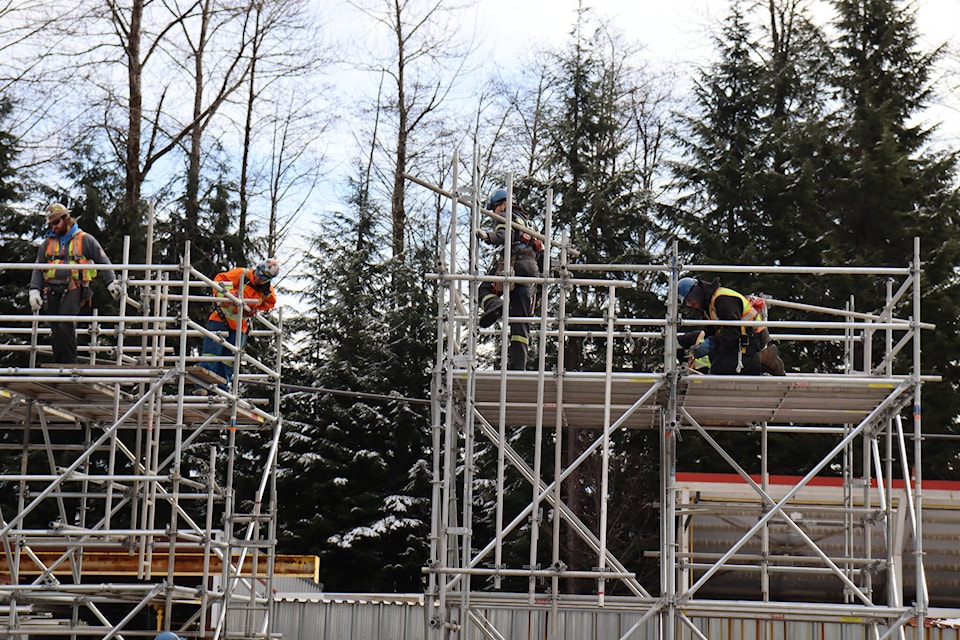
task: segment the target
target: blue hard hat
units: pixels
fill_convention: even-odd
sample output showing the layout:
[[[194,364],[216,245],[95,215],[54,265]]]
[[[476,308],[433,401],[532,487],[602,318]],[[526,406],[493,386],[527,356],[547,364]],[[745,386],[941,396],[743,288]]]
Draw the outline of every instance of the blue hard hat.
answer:
[[[683,302],[696,283],[697,279],[690,277],[684,277],[678,281],[677,289],[680,300]]]
[[[486,207],[491,210],[494,206],[496,204],[507,199],[507,190],[504,188],[496,188],[489,196]]]
[[[179,636],[172,632],[168,631],[163,631],[156,636],[154,640],[183,640]]]

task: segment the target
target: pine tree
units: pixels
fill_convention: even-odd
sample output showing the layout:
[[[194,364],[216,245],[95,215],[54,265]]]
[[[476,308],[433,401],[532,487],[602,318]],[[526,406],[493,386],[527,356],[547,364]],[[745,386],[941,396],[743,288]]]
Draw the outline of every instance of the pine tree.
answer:
[[[406,292],[389,294],[390,270],[380,256],[388,244],[375,225],[380,212],[371,202],[363,182],[353,182],[352,214],[337,216],[314,241],[307,264],[311,276],[305,299],[311,311],[291,328],[305,336],[293,371],[288,374],[298,385],[343,391],[343,394],[297,392],[286,395],[284,409],[289,430],[283,450],[280,495],[284,502],[281,549],[322,555],[324,587],[331,590],[386,591],[417,590],[428,537],[429,490],[427,456],[428,412],[425,405],[404,399],[426,399],[429,382],[428,362],[432,354],[432,312],[421,289],[422,273],[404,273],[400,281],[410,283]],[[412,269],[424,266],[408,256]]]

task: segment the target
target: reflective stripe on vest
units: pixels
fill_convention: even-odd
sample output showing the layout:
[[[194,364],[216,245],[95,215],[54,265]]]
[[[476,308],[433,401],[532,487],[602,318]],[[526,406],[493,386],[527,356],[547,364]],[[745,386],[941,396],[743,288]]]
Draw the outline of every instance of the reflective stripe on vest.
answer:
[[[716,299],[721,296],[730,296],[741,299],[742,307],[742,313],[740,319],[744,321],[752,321],[756,320],[758,313],[757,309],[743,296],[736,291],[722,287],[719,287],[713,295],[710,301],[709,310],[709,318],[713,320],[718,320],[716,315],[715,304]],[[741,327],[741,334],[747,334],[746,327]],[[750,327],[752,333],[761,328],[759,327]]]
[[[709,369],[711,365],[709,354],[696,358],[691,357],[692,362],[690,368],[697,370],[704,369]],[[705,338],[705,333],[702,329],[698,334],[697,338],[694,343],[694,347],[702,342]]]
[[[48,238],[45,251],[48,264],[55,265],[67,264],[71,265],[82,264],[94,264],[93,260],[85,257],[82,250],[82,242],[85,232],[77,231],[66,244],[66,255],[60,252],[61,243],[54,238]],[[75,269],[71,271],[70,277],[75,280],[81,280],[88,283],[97,276],[97,269]],[[57,279],[57,269],[48,269],[42,273],[45,280],[52,280]]]
[[[236,304],[231,301],[227,300],[219,304],[209,316],[210,320],[220,319],[226,323],[231,330],[235,330],[239,323],[244,334],[248,329],[249,323]],[[246,281],[242,297],[237,291],[235,284],[228,280],[221,280],[216,282],[224,288],[222,293],[216,286],[214,290],[215,296],[225,298],[227,293],[248,300],[255,299],[259,300],[255,304],[247,303],[254,308],[258,308],[269,295],[269,291],[265,292],[259,291]]]

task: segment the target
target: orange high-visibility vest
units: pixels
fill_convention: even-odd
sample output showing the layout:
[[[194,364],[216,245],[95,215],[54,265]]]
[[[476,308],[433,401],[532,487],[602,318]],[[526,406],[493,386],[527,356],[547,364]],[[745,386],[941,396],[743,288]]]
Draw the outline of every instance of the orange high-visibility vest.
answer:
[[[221,273],[214,277],[214,281],[221,284],[227,293],[249,301],[245,304],[254,312],[271,310],[277,302],[275,292],[271,284],[264,292],[254,288],[249,282],[249,269],[238,267],[229,271]],[[209,315],[208,319],[213,321],[220,320],[225,322],[231,330],[236,330],[239,321],[242,321],[241,331],[245,333],[249,330],[249,322],[232,300],[225,300]],[[242,295],[238,293],[241,278],[244,278],[244,289]],[[215,289],[215,295],[219,297],[225,297],[225,293]]]
[[[71,265],[84,264],[94,264],[93,260],[83,255],[82,246],[85,232],[78,231],[64,244],[52,237],[46,239],[45,253],[48,264],[53,265],[67,264]],[[97,269],[73,269],[70,273],[71,285],[89,282],[97,276]],[[57,269],[53,268],[43,271],[44,280],[52,280],[57,278]]]

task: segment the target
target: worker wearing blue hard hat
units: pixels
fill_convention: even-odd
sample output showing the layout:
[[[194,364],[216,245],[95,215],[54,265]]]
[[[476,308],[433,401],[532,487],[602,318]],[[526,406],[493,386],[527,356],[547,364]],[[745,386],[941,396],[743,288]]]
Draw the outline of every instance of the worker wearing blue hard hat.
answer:
[[[783,376],[785,372],[777,347],[769,343],[769,333],[764,327],[747,325],[741,326],[724,324],[678,335],[678,342],[682,348],[689,349],[692,357],[701,363],[709,357],[709,373],[716,374],[759,375],[763,373]],[[736,321],[752,322],[764,319],[762,313],[763,305],[754,303],[754,299],[762,303],[762,298],[748,298],[734,290],[721,286],[718,277],[710,282],[690,277],[680,278],[677,284],[677,292],[682,306],[695,310],[707,320]]]
[[[509,231],[506,222],[497,221],[494,231],[477,229],[476,234],[479,239],[491,245],[503,247],[508,240],[511,244],[511,263],[508,270],[514,275],[524,277],[539,277],[543,256],[543,245],[541,240],[531,235],[525,228],[529,228],[529,216],[515,201],[510,208],[514,224],[524,228],[515,227]],[[535,295],[533,286],[518,282],[511,284],[509,299],[510,339],[507,355],[507,368],[513,370],[525,370],[526,366],[530,334],[530,322],[513,320],[531,316]],[[479,286],[481,312],[478,323],[482,329],[492,325],[503,316],[502,282],[484,281]],[[508,194],[505,188],[497,188],[491,194],[486,203],[488,209],[501,216],[506,216],[508,208]],[[504,263],[504,255],[502,249],[487,272],[488,276],[502,275],[508,272]]]

